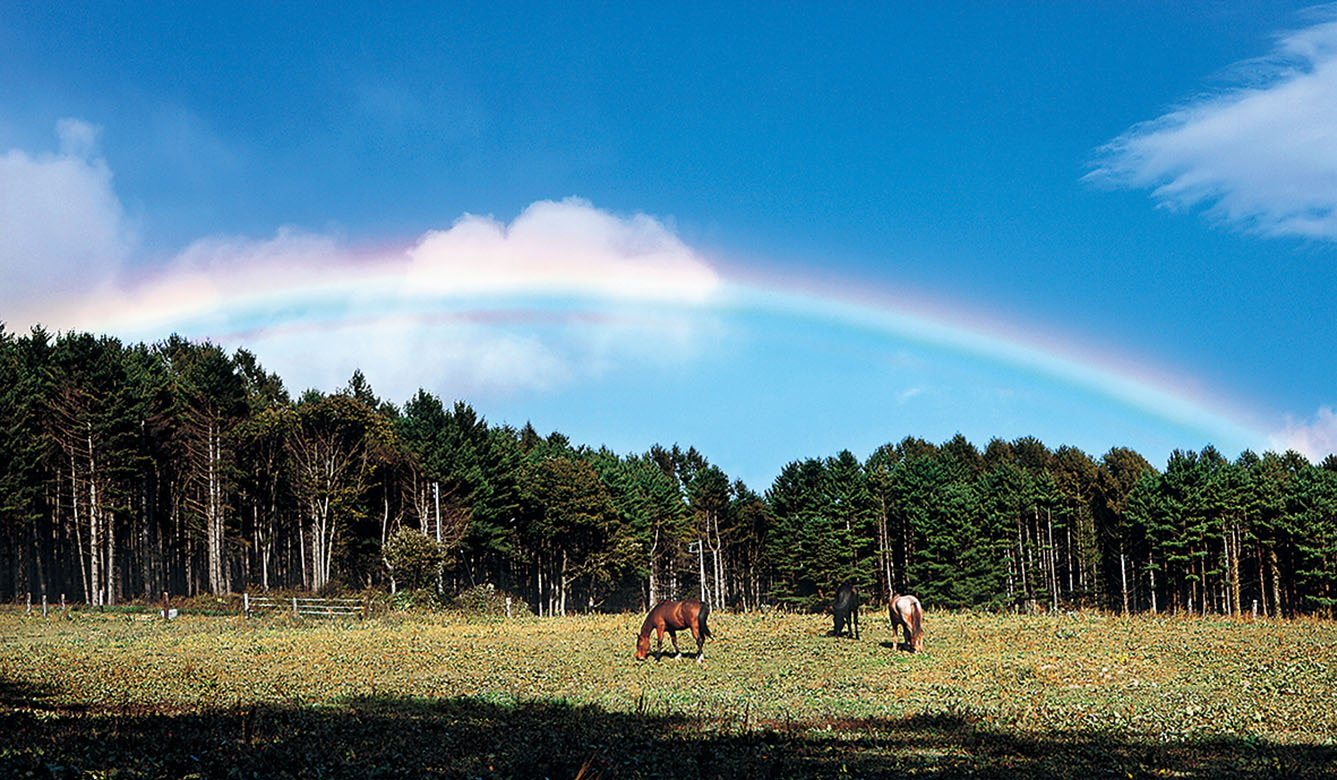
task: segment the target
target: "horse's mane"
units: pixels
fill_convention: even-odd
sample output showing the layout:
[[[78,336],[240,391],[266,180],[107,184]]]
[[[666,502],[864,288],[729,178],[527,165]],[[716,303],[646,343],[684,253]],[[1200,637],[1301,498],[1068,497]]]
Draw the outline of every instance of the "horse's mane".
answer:
[[[650,610],[642,624],[639,635],[640,638],[648,637],[654,629],[654,615],[657,609],[657,608]]]

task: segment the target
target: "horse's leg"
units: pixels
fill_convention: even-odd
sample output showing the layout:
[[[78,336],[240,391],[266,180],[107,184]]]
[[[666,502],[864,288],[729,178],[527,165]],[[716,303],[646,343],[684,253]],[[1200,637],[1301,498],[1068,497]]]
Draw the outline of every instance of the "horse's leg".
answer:
[[[705,637],[698,624],[699,623],[691,623],[690,629],[693,637],[697,643],[697,652],[696,659],[698,664],[702,663],[704,659],[703,647]]]
[[[662,660],[662,643],[664,632],[664,626],[656,626],[657,639],[656,656],[656,661]]]
[[[676,640],[676,629],[667,629],[670,636],[675,654],[675,660],[680,659],[682,655]]]
[[[853,638],[857,640],[860,638],[859,615],[859,609],[857,605],[852,609],[852,618],[851,620],[852,624]]]

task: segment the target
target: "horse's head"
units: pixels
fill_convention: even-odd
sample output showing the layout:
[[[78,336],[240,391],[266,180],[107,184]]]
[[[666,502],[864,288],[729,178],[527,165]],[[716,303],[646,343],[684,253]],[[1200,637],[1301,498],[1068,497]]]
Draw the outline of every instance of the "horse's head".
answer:
[[[647,658],[651,642],[651,638],[649,634],[638,637],[637,643],[637,647],[635,656],[637,660],[643,661]]]

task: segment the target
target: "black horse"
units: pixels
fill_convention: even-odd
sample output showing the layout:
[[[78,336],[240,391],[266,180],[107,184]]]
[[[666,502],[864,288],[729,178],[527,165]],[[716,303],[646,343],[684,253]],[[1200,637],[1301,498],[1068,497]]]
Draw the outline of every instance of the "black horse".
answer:
[[[834,623],[834,635],[839,637],[848,625],[852,638],[859,639],[859,595],[856,587],[850,582],[846,582],[837,589],[832,608]]]

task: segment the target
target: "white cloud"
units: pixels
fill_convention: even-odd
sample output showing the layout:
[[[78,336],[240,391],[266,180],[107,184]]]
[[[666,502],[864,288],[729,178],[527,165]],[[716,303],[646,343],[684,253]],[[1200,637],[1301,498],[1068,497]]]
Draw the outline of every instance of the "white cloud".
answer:
[[[1279,451],[1294,450],[1304,455],[1313,462],[1320,462],[1330,454],[1337,453],[1337,415],[1331,407],[1324,406],[1319,409],[1313,420],[1303,421],[1289,420],[1284,429],[1271,437],[1271,443],[1274,449]]]
[[[896,395],[896,399],[898,403],[903,405],[913,399],[922,395],[927,391],[923,386],[915,386],[903,390]]]
[[[428,232],[409,252],[412,263],[406,279],[408,288],[439,293],[464,293],[518,291],[580,292],[614,298],[702,301],[721,283],[715,271],[660,221],[640,213],[626,219],[597,209],[582,199],[570,198],[559,202],[542,201],[532,204],[508,226],[488,217],[466,215],[448,230]]]
[[[1132,188],[1151,188],[1153,197],[1167,208],[1203,208],[1213,219],[1268,235],[1337,240],[1337,24],[1332,7],[1327,7],[1324,21],[1281,37],[1272,56],[1235,65],[1236,86],[1196,98],[1157,119],[1138,124],[1100,150],[1096,166],[1086,179]]]
[[[66,119],[57,124],[60,152],[34,155],[15,149],[0,155],[0,264],[6,283],[0,286],[0,307],[10,322],[34,318],[53,298],[92,290],[113,280],[129,257],[136,239],[112,186],[112,174],[96,151],[98,128],[80,120]]]

